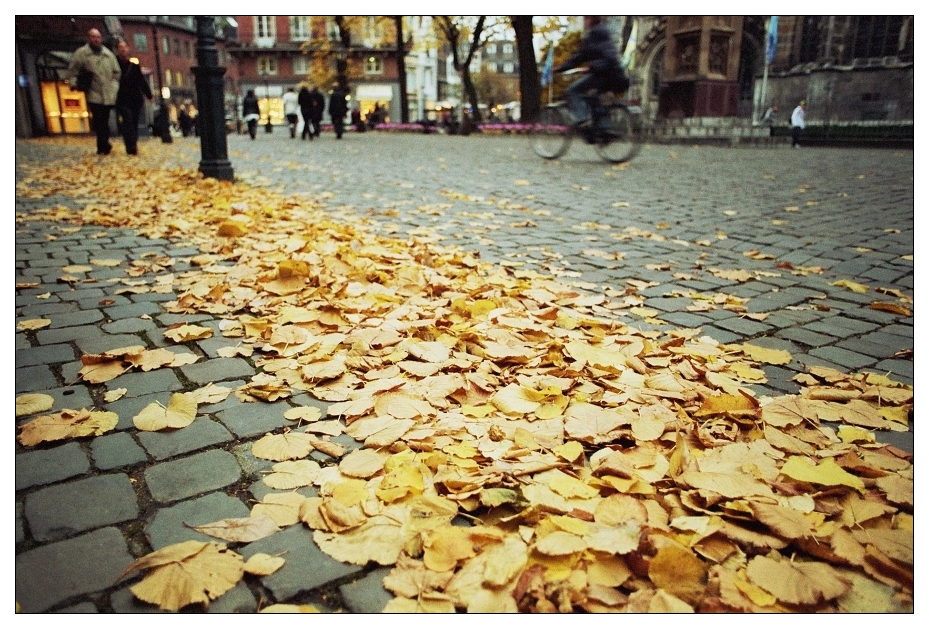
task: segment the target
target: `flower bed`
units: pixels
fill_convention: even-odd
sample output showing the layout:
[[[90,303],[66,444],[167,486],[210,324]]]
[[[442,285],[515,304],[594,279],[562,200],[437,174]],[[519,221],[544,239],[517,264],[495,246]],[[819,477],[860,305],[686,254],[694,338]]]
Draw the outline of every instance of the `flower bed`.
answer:
[[[518,123],[482,123],[477,126],[481,132],[488,133],[506,134],[515,133],[528,133],[532,128],[532,124]]]

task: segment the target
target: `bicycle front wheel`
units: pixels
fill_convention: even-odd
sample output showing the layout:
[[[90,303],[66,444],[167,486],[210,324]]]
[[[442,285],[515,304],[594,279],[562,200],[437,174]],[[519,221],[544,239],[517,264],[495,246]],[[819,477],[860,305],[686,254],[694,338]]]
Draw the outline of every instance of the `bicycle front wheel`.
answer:
[[[612,163],[622,163],[633,159],[638,153],[641,147],[641,131],[638,120],[624,106],[614,106],[609,109],[609,127],[603,131],[602,136],[595,146],[598,153],[602,159]]]
[[[569,147],[571,139],[571,129],[564,110],[559,107],[549,107],[542,108],[539,121],[533,125],[531,132],[532,147],[536,154],[545,159],[555,159],[563,155]]]

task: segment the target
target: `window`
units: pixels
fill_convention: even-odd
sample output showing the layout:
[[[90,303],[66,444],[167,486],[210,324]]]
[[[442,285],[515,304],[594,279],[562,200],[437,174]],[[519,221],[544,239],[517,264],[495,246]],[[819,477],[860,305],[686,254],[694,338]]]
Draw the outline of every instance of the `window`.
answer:
[[[904,21],[904,16],[858,16],[855,31],[854,58],[871,58],[897,55],[901,47],[901,33]]]
[[[257,63],[257,71],[259,75],[277,75],[278,71],[276,58],[268,55],[258,56]]]
[[[502,50],[503,54],[512,54],[513,52],[513,44],[511,43],[504,43],[502,47]]]
[[[165,85],[167,86],[171,86],[172,84],[172,75],[173,77],[171,70],[165,70]]]
[[[268,39],[273,40],[275,37],[274,16],[255,16],[255,29],[256,39]]]
[[[138,52],[148,52],[148,41],[146,33],[135,33],[133,37],[133,43],[134,49]]]
[[[182,72],[176,70],[175,75],[175,84],[178,86],[183,86],[184,84],[183,76]]]
[[[191,53],[190,42],[188,41],[184,41],[183,43],[184,51],[184,55],[187,59],[191,57]]]
[[[381,58],[373,56],[369,56],[365,62],[365,74],[383,74],[383,63]]]
[[[511,62],[506,62],[502,64],[503,69],[503,73],[510,74],[514,73],[514,64]]]
[[[293,73],[297,75],[306,75],[310,73],[310,58],[306,55],[301,55],[293,58]]]
[[[307,41],[311,39],[310,28],[310,16],[290,16],[290,33],[291,41]]]
[[[338,26],[333,18],[327,16],[326,21],[326,36],[329,41],[337,41],[340,39]]]
[[[181,54],[181,50],[180,41],[177,37],[174,40],[174,54],[178,56],[182,55]]]
[[[815,62],[819,57],[820,48],[824,40],[827,27],[828,18],[821,16],[807,16],[802,19],[802,34],[798,59],[799,63]]]
[[[170,42],[168,36],[162,36],[162,53],[166,55],[170,53]]]
[[[486,52],[491,55],[496,54],[497,50],[497,47],[495,43],[490,43],[492,44],[488,44],[486,48]]]
[[[382,41],[384,36],[383,29],[377,18],[373,16],[366,16],[362,29],[363,33],[362,40],[366,47],[374,47]]]

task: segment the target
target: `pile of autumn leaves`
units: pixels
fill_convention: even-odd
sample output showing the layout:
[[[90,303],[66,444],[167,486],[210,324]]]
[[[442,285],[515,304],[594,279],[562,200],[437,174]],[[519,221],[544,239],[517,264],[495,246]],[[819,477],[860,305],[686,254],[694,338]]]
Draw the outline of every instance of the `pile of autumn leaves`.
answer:
[[[261,372],[234,393],[246,404],[284,399],[301,390],[329,403],[326,421],[315,408],[295,407],[285,416],[295,425],[255,441],[253,455],[276,462],[264,480],[274,491],[255,504],[250,517],[212,523],[196,529],[232,544],[250,542],[302,521],[322,550],[341,562],[393,566],[383,585],[395,595],[386,612],[694,611],[901,611],[913,608],[913,455],[876,442],[872,430],[905,430],[912,410],[913,389],[876,374],[847,375],[819,367],[799,376],[801,395],[757,398],[750,387],[766,380],[760,364],[785,364],[791,356],[747,344],[725,346],[690,329],[658,333],[594,316],[582,305],[584,292],[548,277],[486,265],[460,250],[379,237],[363,221],[346,212],[336,220],[320,206],[238,186],[201,180],[179,170],[124,174],[111,179],[94,164],[92,193],[121,201],[87,207],[80,216],[87,223],[135,227],[155,236],[189,240],[200,246],[196,272],[176,274],[170,313],[216,315],[222,335],[234,340],[228,355],[250,356]],[[212,601],[249,574],[266,575],[286,562],[286,556],[243,558],[223,544],[190,541],[153,552],[126,569],[148,574],[131,588],[138,597],[167,609]],[[197,404],[221,400],[231,390],[213,384],[145,410],[133,420],[139,430],[178,429],[195,420]],[[139,357],[138,347],[83,358],[86,381],[154,363]],[[213,333],[211,328],[181,324],[170,331],[181,343]],[[100,434],[116,424],[97,420],[71,437]],[[22,426],[21,443],[35,445],[38,418]],[[331,439],[345,432],[361,445],[348,453]],[[324,467],[307,457],[317,449],[336,461]],[[66,209],[53,208],[43,217],[74,218]],[[277,605],[264,611],[310,611],[307,607]],[[165,369],[182,355],[160,356]],[[297,492],[314,486],[312,498]]]

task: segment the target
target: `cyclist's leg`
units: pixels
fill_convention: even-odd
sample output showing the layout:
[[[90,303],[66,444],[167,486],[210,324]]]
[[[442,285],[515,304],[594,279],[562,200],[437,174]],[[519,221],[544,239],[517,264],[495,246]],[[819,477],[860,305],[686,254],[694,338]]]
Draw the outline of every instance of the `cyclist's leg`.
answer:
[[[586,92],[590,90],[594,85],[594,80],[592,76],[587,76],[572,84],[566,91],[566,98],[569,110],[573,117],[575,123],[579,123],[588,120],[589,116],[589,109],[585,97]]]

